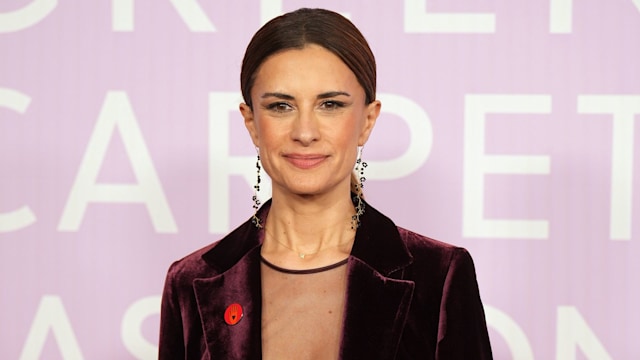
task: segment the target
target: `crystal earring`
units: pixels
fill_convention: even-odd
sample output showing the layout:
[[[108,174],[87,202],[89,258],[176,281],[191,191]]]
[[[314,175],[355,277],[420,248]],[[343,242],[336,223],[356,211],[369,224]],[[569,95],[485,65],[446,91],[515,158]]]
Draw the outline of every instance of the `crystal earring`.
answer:
[[[252,223],[258,228],[262,228],[261,222],[257,215],[258,210],[261,204],[261,202],[258,197],[258,194],[260,190],[260,185],[261,181],[260,172],[261,171],[260,160],[259,149],[255,148],[258,151],[256,163],[257,173],[257,179],[256,183],[253,188],[254,188],[253,197],[252,197],[254,213],[251,219]]]
[[[351,228],[355,230],[360,226],[360,216],[364,214],[365,208],[365,204],[363,200],[364,196],[363,191],[364,182],[366,181],[366,177],[364,175],[364,169],[369,165],[362,160],[362,151],[363,147],[361,145],[358,149],[358,154],[357,156],[355,170],[357,182],[356,181],[355,188],[356,192],[352,200],[355,208],[356,213],[352,217],[352,224]]]

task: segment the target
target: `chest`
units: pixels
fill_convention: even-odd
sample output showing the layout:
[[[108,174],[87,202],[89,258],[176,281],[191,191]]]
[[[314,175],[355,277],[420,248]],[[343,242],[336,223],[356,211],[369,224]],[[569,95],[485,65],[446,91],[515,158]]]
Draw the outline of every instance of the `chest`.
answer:
[[[339,353],[343,326],[346,286],[346,265],[322,272],[307,274],[288,274],[270,268],[263,264],[261,268],[262,296],[262,350],[264,359],[294,358],[299,359],[337,359]]]

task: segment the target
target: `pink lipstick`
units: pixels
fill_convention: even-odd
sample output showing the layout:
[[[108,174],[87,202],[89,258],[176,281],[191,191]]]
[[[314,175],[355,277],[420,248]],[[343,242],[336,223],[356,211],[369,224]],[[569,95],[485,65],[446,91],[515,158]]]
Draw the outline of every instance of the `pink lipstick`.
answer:
[[[301,169],[309,169],[313,168],[317,166],[324,161],[328,157],[324,155],[314,154],[303,155],[301,154],[289,154],[284,157],[294,166]]]

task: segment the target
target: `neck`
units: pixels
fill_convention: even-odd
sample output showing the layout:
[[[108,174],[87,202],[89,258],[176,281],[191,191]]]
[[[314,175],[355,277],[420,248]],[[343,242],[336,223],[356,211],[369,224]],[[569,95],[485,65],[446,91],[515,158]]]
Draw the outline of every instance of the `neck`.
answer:
[[[314,263],[318,264],[342,258],[350,253],[352,243],[355,236],[355,231],[352,227],[351,217],[355,213],[349,192],[338,197],[326,196],[290,196],[284,197],[274,194],[270,211],[266,221],[265,229],[266,235],[262,253],[279,263],[295,267],[303,262],[307,264]]]

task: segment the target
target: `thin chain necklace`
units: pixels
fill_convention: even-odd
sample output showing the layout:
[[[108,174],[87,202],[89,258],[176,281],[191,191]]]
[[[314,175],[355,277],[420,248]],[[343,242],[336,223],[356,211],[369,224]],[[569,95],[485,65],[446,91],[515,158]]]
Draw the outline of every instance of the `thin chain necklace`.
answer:
[[[277,237],[273,236],[270,237],[287,249],[295,253],[296,253],[299,258],[304,259],[308,256],[312,256],[317,254],[328,249],[339,247],[350,242],[354,240],[353,238],[352,238],[347,241],[339,243],[336,245],[324,248],[312,253],[305,253],[295,250],[286,244],[280,241]]]

